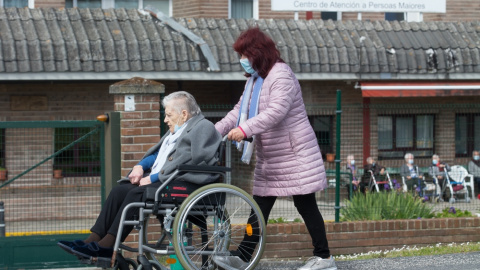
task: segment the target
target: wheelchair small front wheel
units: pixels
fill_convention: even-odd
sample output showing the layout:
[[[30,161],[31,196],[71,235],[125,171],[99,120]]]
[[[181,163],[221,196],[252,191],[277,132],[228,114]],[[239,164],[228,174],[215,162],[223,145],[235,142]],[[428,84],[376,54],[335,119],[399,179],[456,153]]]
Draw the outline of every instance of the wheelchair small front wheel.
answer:
[[[113,270],[119,270],[128,269],[124,267],[128,267],[129,270],[133,270],[137,269],[138,266],[135,260],[128,258],[122,258],[123,262],[121,263],[120,264],[117,260],[115,263]],[[123,265],[120,265],[121,264]]]
[[[151,260],[149,261],[151,265],[153,270],[162,270],[167,268],[164,268],[157,262],[153,260]],[[141,265],[142,264],[138,265],[137,270],[142,270],[145,268]]]
[[[193,192],[182,204],[175,218],[173,229],[173,247],[182,266],[187,269],[218,269],[214,257],[232,256],[229,249],[230,245],[236,248],[234,252],[243,251],[244,256],[251,257],[248,266],[241,269],[254,269],[260,260],[265,246],[266,224],[260,208],[250,195],[240,188],[225,184],[212,184],[200,188]]]

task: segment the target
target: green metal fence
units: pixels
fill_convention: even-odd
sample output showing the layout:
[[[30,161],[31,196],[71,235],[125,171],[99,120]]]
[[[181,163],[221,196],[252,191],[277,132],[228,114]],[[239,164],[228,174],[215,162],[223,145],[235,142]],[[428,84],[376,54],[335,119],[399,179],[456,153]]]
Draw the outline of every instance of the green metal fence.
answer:
[[[102,187],[104,172],[104,124],[96,121],[54,121],[42,122],[0,122],[0,145],[0,165],[8,171],[7,179],[0,181],[0,199],[4,204],[6,237],[0,237],[0,267],[15,268],[44,268],[58,266],[78,266],[76,260],[56,247],[56,242],[61,239],[79,238],[88,232],[99,212],[103,200]]]
[[[472,158],[472,151],[480,149],[480,104],[447,104],[425,103],[424,98],[416,103],[409,98],[408,102],[396,99],[373,100],[364,104],[345,103],[338,109],[335,104],[323,105],[306,104],[307,113],[318,139],[327,172],[328,188],[316,194],[318,205],[325,220],[335,221],[335,202],[337,198],[340,208],[345,206],[348,195],[348,189],[354,189],[352,194],[358,194],[357,188],[347,184],[353,179],[360,180],[365,177],[364,166],[368,157],[372,157],[389,172],[390,178],[401,185],[400,167],[405,163],[404,156],[408,153],[412,153],[420,175],[425,175],[427,182],[431,182],[428,172],[432,162],[432,155],[439,155],[441,162],[447,162],[450,166],[459,165],[465,168]],[[463,201],[463,194],[451,194],[447,188],[441,196],[445,201],[433,202],[432,195],[424,202],[438,212],[448,206],[463,210],[468,210],[475,213],[480,211],[480,200],[476,198],[480,190],[475,184],[473,195],[469,183],[465,183],[470,196],[470,202]],[[240,162],[237,150],[231,150],[232,183],[251,192],[254,165],[245,165]],[[271,213],[271,218],[282,218],[292,220],[299,217],[291,198],[279,198]],[[337,185],[335,172],[336,166],[335,158],[330,162],[327,158],[328,154],[336,155],[340,169],[339,184]],[[356,168],[353,172],[347,169],[347,156],[354,158]],[[226,112],[225,108],[222,112],[216,112],[215,117],[207,117],[215,124]],[[452,204],[449,200],[452,196],[458,199]],[[339,116],[341,111],[341,123],[337,122]],[[209,107],[204,106],[207,116]],[[338,197],[334,190],[339,187]],[[338,139],[335,135],[338,130],[340,134]],[[340,149],[335,148],[338,140]],[[378,187],[383,190],[385,185]]]

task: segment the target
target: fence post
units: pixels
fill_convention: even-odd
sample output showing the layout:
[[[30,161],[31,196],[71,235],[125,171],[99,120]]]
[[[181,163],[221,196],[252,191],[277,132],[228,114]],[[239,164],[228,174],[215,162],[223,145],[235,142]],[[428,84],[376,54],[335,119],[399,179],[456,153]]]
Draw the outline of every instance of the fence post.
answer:
[[[4,202],[2,201],[0,201],[0,237],[5,237],[6,233],[5,223],[4,214]]]
[[[340,142],[341,128],[341,90],[337,88],[337,96],[336,94],[337,99],[336,122],[336,149],[335,154],[336,154],[335,158],[336,168],[335,176],[336,180],[335,191],[335,222],[339,222],[340,202],[340,164],[341,160],[340,155],[340,146],[341,140]]]

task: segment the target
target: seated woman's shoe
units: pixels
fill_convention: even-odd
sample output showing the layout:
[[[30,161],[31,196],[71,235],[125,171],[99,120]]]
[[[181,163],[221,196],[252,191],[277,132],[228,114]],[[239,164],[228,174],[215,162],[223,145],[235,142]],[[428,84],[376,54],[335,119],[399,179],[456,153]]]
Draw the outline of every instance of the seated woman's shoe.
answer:
[[[73,254],[79,257],[85,258],[94,257],[105,257],[109,258],[112,257],[113,253],[113,248],[107,248],[99,246],[97,242],[92,242],[84,246],[77,247],[73,247],[72,250]]]
[[[77,247],[85,246],[86,244],[85,242],[81,240],[67,241],[62,240],[62,241],[57,242],[57,245],[67,252],[71,254],[73,254],[72,248]]]

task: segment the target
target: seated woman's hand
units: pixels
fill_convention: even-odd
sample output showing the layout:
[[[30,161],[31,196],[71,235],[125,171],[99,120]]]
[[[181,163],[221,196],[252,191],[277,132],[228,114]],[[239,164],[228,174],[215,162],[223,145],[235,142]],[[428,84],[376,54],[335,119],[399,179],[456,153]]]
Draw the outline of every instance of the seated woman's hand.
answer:
[[[131,172],[128,177],[129,177],[130,182],[135,185],[138,185],[143,176],[144,170],[143,172],[143,167],[139,165],[135,166],[134,166]]]
[[[151,184],[151,181],[150,176],[149,176],[142,178],[139,183],[139,186],[142,186]]]
[[[358,186],[360,181],[354,180],[351,182],[356,186]]]

